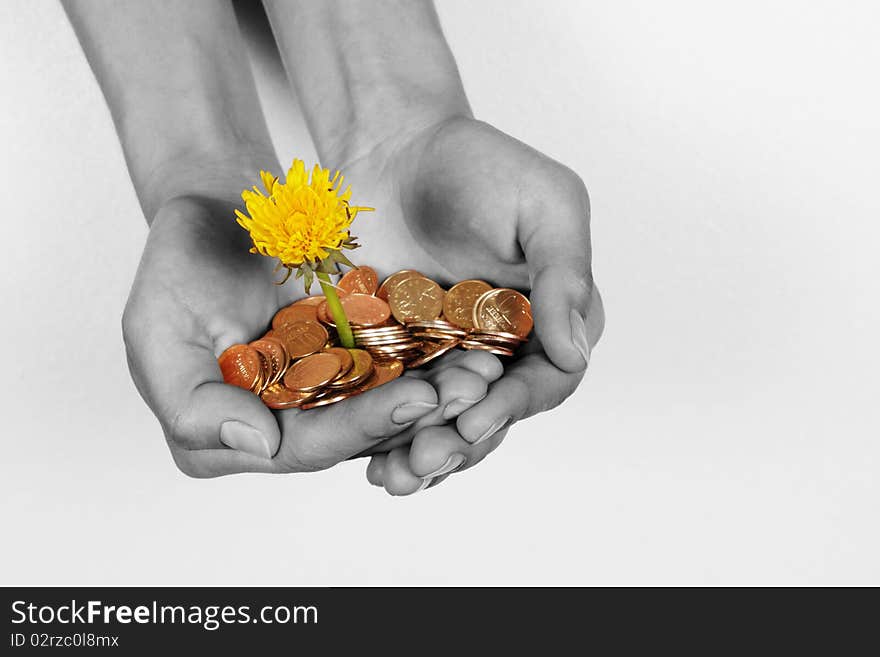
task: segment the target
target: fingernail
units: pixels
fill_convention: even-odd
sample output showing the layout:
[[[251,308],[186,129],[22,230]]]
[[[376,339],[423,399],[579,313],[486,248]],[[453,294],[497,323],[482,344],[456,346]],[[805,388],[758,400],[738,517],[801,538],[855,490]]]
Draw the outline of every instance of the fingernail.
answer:
[[[392,411],[391,418],[394,423],[399,424],[405,424],[414,421],[432,411],[439,405],[425,402],[413,402],[399,406]]]
[[[432,482],[432,478],[425,478],[422,483],[416,490],[413,494],[420,492],[429,486],[430,486],[431,482]]]
[[[510,416],[497,421],[486,430],[472,445],[477,445],[484,441],[499,431],[512,420]]]
[[[451,473],[457,470],[465,465],[467,459],[463,454],[455,453],[450,456],[442,466],[433,472],[422,478],[430,481],[436,477]]]
[[[267,439],[260,431],[245,423],[238,421],[226,421],[220,427],[220,441],[228,447],[263,458],[272,458]]]
[[[448,420],[458,416],[473,405],[480,401],[480,399],[456,399],[446,405],[443,412],[443,419]]]
[[[587,331],[584,319],[580,313],[573,308],[570,312],[570,318],[572,342],[583,358],[585,367],[588,365],[590,357],[590,350],[587,338]]]

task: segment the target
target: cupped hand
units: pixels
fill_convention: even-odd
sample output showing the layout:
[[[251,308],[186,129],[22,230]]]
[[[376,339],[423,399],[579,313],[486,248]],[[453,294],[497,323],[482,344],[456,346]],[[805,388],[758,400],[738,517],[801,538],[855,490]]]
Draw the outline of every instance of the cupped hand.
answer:
[[[273,412],[248,391],[224,383],[216,359],[228,345],[249,341],[262,334],[278,307],[305,293],[291,284],[276,286],[270,259],[249,253],[249,236],[234,222],[233,203],[204,198],[179,197],[162,205],[154,219],[123,318],[123,331],[132,378],[142,396],[158,418],[175,462],[184,473],[201,478],[241,472],[297,472],[323,469],[369,449],[413,425],[417,419],[437,409],[437,395],[431,383],[406,376],[337,405],[303,412],[295,409]]]
[[[557,406],[575,390],[588,364],[590,353],[604,329],[604,309],[592,277],[588,195],[582,180],[569,169],[487,124],[465,117],[454,117],[442,123],[387,139],[353,161],[340,165],[356,193],[357,202],[377,207],[376,214],[358,220],[356,231],[364,248],[356,254],[359,261],[384,266],[386,274],[396,269],[416,269],[446,285],[467,278],[487,279],[496,287],[506,286],[525,291],[530,298],[535,322],[533,339],[517,358],[506,364],[504,376],[490,385],[486,397],[459,415],[455,427],[460,438],[470,446],[485,443],[514,422]],[[400,451],[397,457],[379,457],[386,472],[395,463],[402,462]],[[408,454],[414,466],[423,462],[417,443]]]

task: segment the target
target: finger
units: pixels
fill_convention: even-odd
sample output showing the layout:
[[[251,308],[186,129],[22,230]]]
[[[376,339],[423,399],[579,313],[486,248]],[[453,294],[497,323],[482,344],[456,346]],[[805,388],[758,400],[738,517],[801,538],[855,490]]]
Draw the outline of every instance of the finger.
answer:
[[[566,178],[560,178],[560,189],[554,191],[562,201],[548,206],[545,199],[526,200],[522,204],[519,229],[520,241],[529,269],[531,284],[531,301],[536,333],[544,345],[550,361],[565,372],[583,372],[589,361],[590,349],[587,337],[586,321],[593,287],[591,268],[591,250],[589,234],[589,198],[582,182],[573,174]]]
[[[401,496],[410,495],[420,491],[430,485],[430,480],[424,480],[412,473],[409,467],[409,446],[402,446],[391,451],[387,457],[383,474],[384,487],[387,492],[394,496]]]
[[[192,338],[203,334],[196,322],[183,313],[172,313],[173,320],[159,322],[140,316],[137,310],[127,310],[122,324],[131,374],[139,390],[160,421],[170,443],[187,450],[232,448],[261,458],[270,458],[277,452],[280,442],[279,427],[274,417],[257,396],[248,391],[224,383],[211,342],[207,337]]]
[[[489,383],[493,382],[502,376],[504,369],[500,359],[496,356],[485,351],[456,349],[439,360],[434,361],[430,369],[425,371],[425,376],[429,377],[451,367],[455,367],[469,371],[479,375]]]
[[[428,480],[458,472],[474,466],[500,445],[508,430],[503,429],[478,445],[473,445],[464,440],[453,426],[448,425],[440,427],[430,427],[419,432],[413,440],[409,454],[409,469],[415,476]]]
[[[459,474],[474,467],[492,452],[496,450],[501,444],[506,436],[508,429],[504,429],[478,446],[472,446],[471,450],[481,450],[481,453],[476,453],[469,459],[465,465],[448,474],[433,477],[429,477],[430,483],[425,489],[433,488],[441,483],[454,474]]]
[[[280,473],[285,472],[278,460],[263,458],[228,448],[214,449],[188,450],[168,441],[172,456],[179,469],[188,476],[196,478],[210,478],[248,472],[273,473]]]
[[[543,352],[528,354],[509,366],[505,376],[491,385],[487,397],[459,417],[455,423],[460,434],[469,444],[479,444],[514,422],[550,409],[558,405],[574,391],[582,377],[582,372],[572,373],[561,370],[551,363]]]
[[[468,469],[476,465],[499,446],[507,433],[506,428],[479,445],[471,445],[463,440],[451,425],[438,427],[430,427],[420,431],[411,445],[396,448],[390,452],[382,466],[381,480],[388,492],[396,496],[411,495],[438,484],[453,473]],[[368,467],[368,478],[377,474],[378,467],[372,463]],[[375,468],[371,474],[370,467]]]
[[[366,471],[366,476],[369,483],[375,486],[383,486],[384,481],[383,477],[387,456],[386,454],[377,454],[371,458]]]
[[[437,393],[430,383],[418,379],[402,377],[380,387],[332,405],[305,410],[285,410],[278,413],[284,440],[278,456],[293,470],[315,470],[327,468],[364,451],[386,439],[411,427],[422,417],[435,411],[438,407]]]
[[[413,425],[390,438],[372,446],[358,456],[367,456],[375,453],[388,452],[397,447],[410,443],[414,435],[420,430],[426,427],[442,425],[454,419],[485,397],[488,391],[488,382],[483,376],[463,367],[448,366],[428,371],[424,379],[419,379],[432,385],[436,389],[438,400],[438,407],[417,420]],[[482,359],[461,359],[456,362],[464,364],[469,361],[473,363],[486,362]]]

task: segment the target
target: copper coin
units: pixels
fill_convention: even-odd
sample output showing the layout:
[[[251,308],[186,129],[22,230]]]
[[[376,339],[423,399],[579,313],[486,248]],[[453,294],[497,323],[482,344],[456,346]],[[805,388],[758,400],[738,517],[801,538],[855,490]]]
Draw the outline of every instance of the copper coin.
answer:
[[[412,340],[412,334],[407,334],[405,335],[397,335],[384,338],[355,338],[357,344],[367,346],[380,345],[397,344],[403,342],[407,342]]]
[[[263,388],[267,385],[272,373],[272,368],[270,359],[258,350],[256,350],[261,364],[260,374],[259,372],[258,380],[251,389],[255,393],[259,394]]]
[[[398,333],[407,334],[407,329],[399,324],[395,324],[392,326],[364,328],[353,328],[353,335],[358,336],[374,336]]]
[[[357,293],[353,293],[341,298],[340,302],[349,321],[352,325],[363,326],[374,326],[383,323],[392,314],[388,303],[374,296]]]
[[[261,369],[261,362],[257,351],[247,345],[237,344],[225,350],[218,358],[218,362],[223,378],[226,383],[250,390],[258,382]]]
[[[376,296],[388,302],[390,292],[396,285],[404,280],[414,277],[420,277],[424,278],[424,275],[417,271],[413,270],[401,270],[389,276],[382,284],[376,293]]]
[[[293,305],[300,305],[317,306],[327,299],[324,295],[312,295],[295,301]]]
[[[275,329],[276,335],[281,341],[291,359],[301,358],[319,351],[323,348],[329,337],[326,329],[318,323],[305,321],[307,322],[295,322],[283,325]]]
[[[400,281],[389,293],[389,304],[394,317],[401,323],[415,321],[432,320],[438,318],[442,310],[444,293],[442,289],[435,281],[422,277],[415,277]]]
[[[326,299],[316,306],[316,314],[319,321],[326,325],[333,326],[335,327],[335,323],[330,312]]]
[[[391,381],[401,376],[405,368],[402,362],[398,360],[389,360],[385,361],[374,362],[374,370],[373,375],[358,387],[359,391],[364,392],[382,385]]]
[[[354,364],[351,370],[345,376],[330,382],[328,387],[335,388],[345,388],[357,385],[365,380],[372,374],[373,366],[373,358],[368,352],[361,349],[350,349],[349,351],[353,358]]]
[[[517,291],[505,288],[499,288],[486,293],[480,297],[475,305],[473,317],[474,324],[477,328],[511,333],[524,338],[530,333],[533,326],[530,304],[527,298]]]
[[[272,323],[273,330],[282,325],[299,321],[308,321],[317,322],[317,316],[316,306],[304,304],[295,303],[278,311],[273,318]]]
[[[360,294],[373,295],[376,293],[378,285],[378,276],[375,270],[367,266],[361,266],[356,269],[352,269],[342,276],[337,285],[338,288],[348,294]]]
[[[338,379],[349,373],[354,365],[354,361],[352,355],[347,349],[340,347],[331,347],[326,349],[327,353],[330,353],[336,356],[340,362],[340,367],[339,372],[336,377]]]
[[[299,407],[316,396],[316,392],[299,392],[290,390],[281,384],[276,383],[266,388],[261,395],[261,399],[267,407],[278,410]]]
[[[289,389],[301,392],[315,391],[332,381],[338,375],[340,368],[340,361],[334,354],[327,352],[321,352],[306,357],[290,366],[284,377],[284,385]]]
[[[250,346],[269,360],[270,366],[270,374],[267,379],[267,386],[276,383],[283,375],[287,367],[289,360],[287,353],[282,342],[276,338],[271,337],[267,337],[251,342]]]
[[[305,410],[334,404],[354,396],[360,394],[360,390],[356,389],[340,391],[335,391],[329,395],[316,397],[315,400],[303,404],[301,408]]]
[[[501,331],[495,331],[483,329],[475,329],[469,334],[476,339],[484,338],[495,338],[501,340],[506,340],[521,343],[527,341],[527,339],[515,334]]]
[[[414,368],[420,367],[427,364],[445,354],[458,346],[462,342],[458,338],[444,343],[425,343],[423,347],[424,354],[407,364],[409,368]]]
[[[470,340],[462,341],[461,346],[467,350],[479,350],[488,352],[496,355],[509,356],[513,356],[514,353],[511,349],[498,345],[489,344]]]
[[[446,319],[461,328],[468,329],[474,327],[473,316],[473,309],[478,299],[484,294],[492,290],[492,286],[482,280],[466,280],[453,285],[446,294],[443,303],[443,314]]]

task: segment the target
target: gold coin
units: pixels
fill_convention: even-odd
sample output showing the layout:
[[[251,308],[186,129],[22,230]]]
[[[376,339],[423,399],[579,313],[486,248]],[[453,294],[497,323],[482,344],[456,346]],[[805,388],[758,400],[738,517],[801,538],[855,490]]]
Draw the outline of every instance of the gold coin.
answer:
[[[444,293],[442,289],[435,281],[422,277],[413,277],[399,282],[389,293],[389,304],[395,319],[402,323],[416,321],[433,320],[439,317],[442,310]]]
[[[461,339],[455,339],[442,343],[423,343],[423,354],[406,365],[410,368],[416,368],[427,364],[445,354],[455,348],[461,343]]]
[[[323,348],[329,337],[326,329],[317,322],[302,321],[285,324],[274,329],[275,335],[283,344],[291,359],[301,358],[319,351]]]
[[[409,278],[416,277],[425,277],[420,272],[413,270],[401,270],[389,276],[382,284],[376,293],[376,296],[388,302],[390,291],[399,283]]]
[[[533,321],[529,302],[527,298],[517,291],[505,288],[498,288],[481,295],[474,306],[473,317],[474,324],[477,329],[512,333],[522,338],[528,336],[533,326]]]
[[[468,329],[474,327],[473,312],[477,300],[484,294],[492,290],[492,286],[482,280],[466,280],[453,285],[446,293],[443,304],[443,315],[450,322],[461,328]]]
[[[339,358],[330,352],[321,352],[306,357],[291,365],[284,377],[284,385],[289,389],[300,392],[316,391],[332,381],[338,375],[341,364]]]

